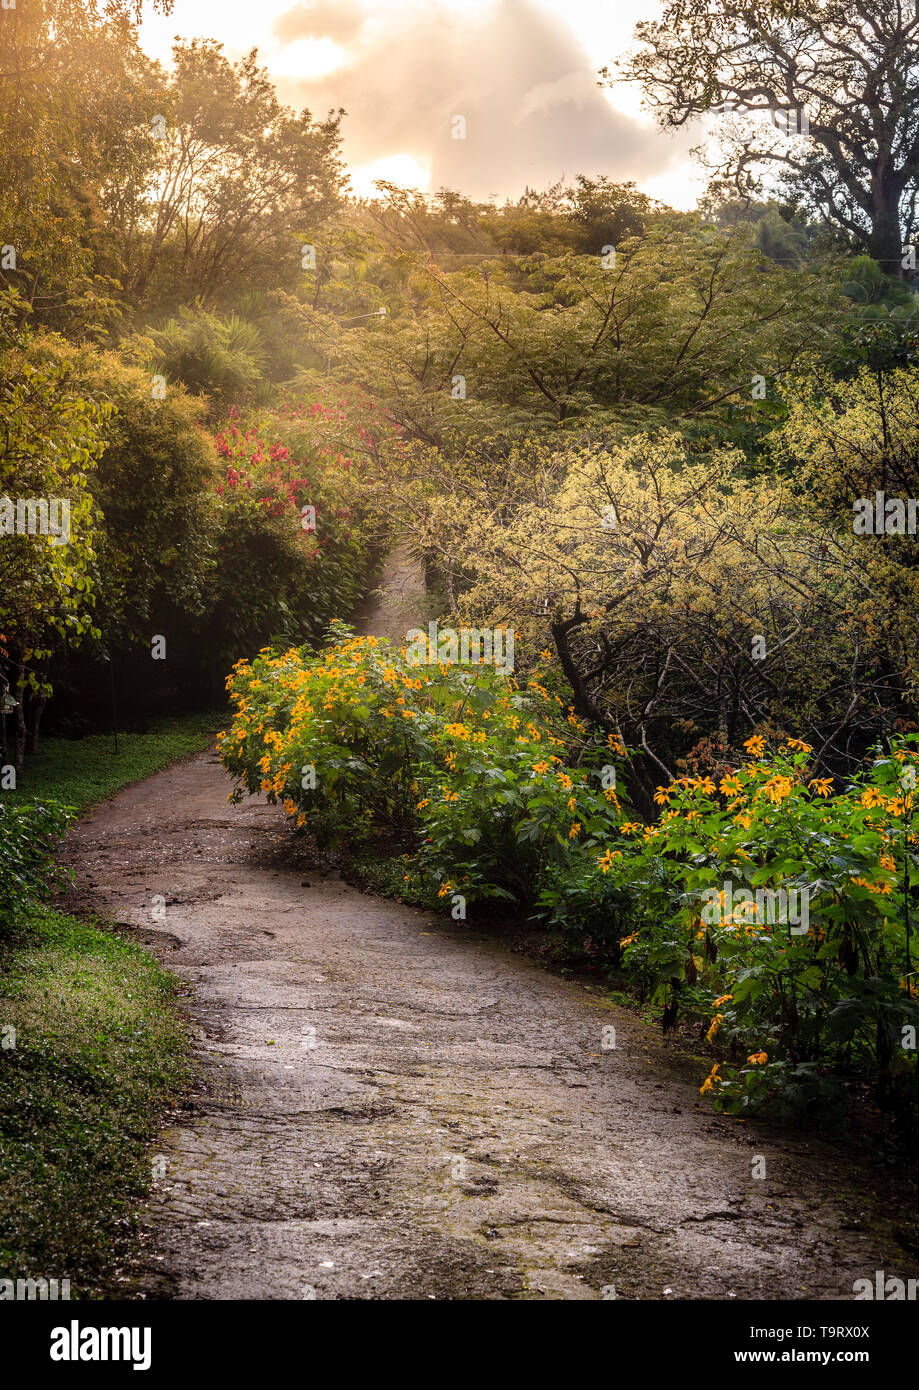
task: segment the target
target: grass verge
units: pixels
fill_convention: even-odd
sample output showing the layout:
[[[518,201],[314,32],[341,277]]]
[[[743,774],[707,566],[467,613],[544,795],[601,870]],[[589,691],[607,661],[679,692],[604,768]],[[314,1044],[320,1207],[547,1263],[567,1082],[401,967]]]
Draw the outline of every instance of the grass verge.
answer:
[[[98,921],[84,920],[35,904],[0,941],[0,1279],[69,1279],[72,1299],[117,1295],[113,1272],[132,1254],[137,1208],[151,1187],[151,1147],[167,1112],[188,1082],[188,1038],[174,1003],[178,982],[142,947]],[[208,745],[225,717],[219,710],[166,720],[144,733],[119,733],[116,756],[112,736],[43,740],[39,753],[29,758],[18,791],[3,794],[11,800],[54,800],[81,812],[119,790]]]
[[[168,1107],[187,1083],[186,1031],[172,1004],[177,982],[142,948],[105,927],[37,907],[20,922],[0,961],[0,1278],[70,1278],[72,1298],[94,1298],[111,1291],[112,1270],[129,1253],[137,1205],[150,1188],[151,1145]]]
[[[227,717],[225,711],[213,710],[162,721],[144,733],[118,733],[118,754],[114,753],[113,735],[95,735],[74,740],[49,738],[41,741],[38,753],[29,756],[17,791],[4,793],[12,800],[54,799],[81,812],[125,787],[163,768],[176,760],[207,747]]]

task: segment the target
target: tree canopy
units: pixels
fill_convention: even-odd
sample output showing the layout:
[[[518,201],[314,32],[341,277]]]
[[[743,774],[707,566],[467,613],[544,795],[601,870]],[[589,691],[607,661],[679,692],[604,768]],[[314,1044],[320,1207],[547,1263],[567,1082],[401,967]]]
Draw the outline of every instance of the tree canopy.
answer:
[[[919,185],[919,15],[910,0],[774,0],[764,5],[745,0],[667,0],[661,18],[640,23],[635,31],[641,46],[606,79],[626,78],[643,84],[646,100],[664,126],[679,127],[711,111],[726,117],[718,134],[725,140],[713,162],[714,171],[747,196],[760,186],[764,172],[775,174],[801,206],[866,249],[888,275],[901,276],[904,244],[916,236],[916,200]]]

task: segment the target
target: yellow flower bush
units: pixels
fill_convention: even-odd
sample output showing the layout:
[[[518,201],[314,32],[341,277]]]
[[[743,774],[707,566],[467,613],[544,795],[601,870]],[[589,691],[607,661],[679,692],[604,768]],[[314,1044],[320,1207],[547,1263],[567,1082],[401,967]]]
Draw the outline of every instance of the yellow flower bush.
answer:
[[[404,651],[376,638],[357,637],[341,624],[333,624],[329,645],[317,653],[301,648],[279,653],[263,651],[251,662],[239,662],[226,682],[235,711],[232,730],[220,746],[223,763],[236,779],[235,798],[260,792],[283,806],[295,827],[310,829],[322,842],[347,836],[370,819],[414,838],[431,886],[461,880],[468,900],[487,897],[534,901],[546,867],[599,842],[618,823],[619,802],[607,800],[598,773],[608,763],[609,751],[597,752],[597,773],[560,767],[560,753],[545,753],[546,745],[563,749],[571,743],[570,710],[538,680],[523,685],[485,665],[414,665]]]

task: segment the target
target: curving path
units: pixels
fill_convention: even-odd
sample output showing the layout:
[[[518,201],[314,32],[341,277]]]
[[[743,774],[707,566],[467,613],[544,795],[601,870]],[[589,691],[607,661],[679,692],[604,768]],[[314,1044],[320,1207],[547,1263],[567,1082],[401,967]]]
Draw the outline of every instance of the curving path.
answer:
[[[158,1146],[166,1170],[155,1184],[137,1269],[125,1275],[117,1294],[160,1298],[481,1299],[571,1299],[622,1298],[851,1298],[853,1281],[882,1269],[907,1275],[910,1258],[885,1232],[896,1213],[876,1210],[871,1178],[836,1149],[714,1115],[654,1032],[583,987],[554,977],[475,931],[356,891],[331,872],[292,860],[291,841],[278,811],[257,800],[232,808],[225,776],[214,754],[202,754],[128,789],[85,819],[69,838],[80,901],[140,931],[186,983],[203,1080]],[[411,601],[411,561],[403,550],[394,557],[379,604],[379,631]],[[154,894],[166,899],[165,920],[150,919]],[[614,1025],[616,1050],[602,1049],[602,1028]],[[765,1178],[753,1178],[755,1155],[765,1158]]]

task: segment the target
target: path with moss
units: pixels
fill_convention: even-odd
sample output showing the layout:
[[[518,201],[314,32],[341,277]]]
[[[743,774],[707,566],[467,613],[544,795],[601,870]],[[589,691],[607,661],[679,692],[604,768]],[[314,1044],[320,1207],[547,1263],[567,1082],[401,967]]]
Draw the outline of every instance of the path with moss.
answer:
[[[260,800],[228,805],[228,782],[214,754],[206,752],[129,788],[82,822],[68,844],[79,899],[138,931],[185,984],[202,1080],[156,1146],[160,1171],[146,1212],[139,1260],[114,1291],[123,1296],[192,1299],[601,1299],[851,1298],[853,1282],[880,1269],[906,1276],[912,1260],[896,1243],[871,1177],[836,1147],[714,1115],[698,1093],[698,1070],[675,1058],[655,1033],[593,991],[554,976],[469,927],[362,894],[320,864],[296,858],[281,813]],[[406,629],[405,615],[420,605],[417,571],[406,551],[392,560],[368,622],[380,634]],[[165,900],[165,917],[151,918],[154,900]]]

